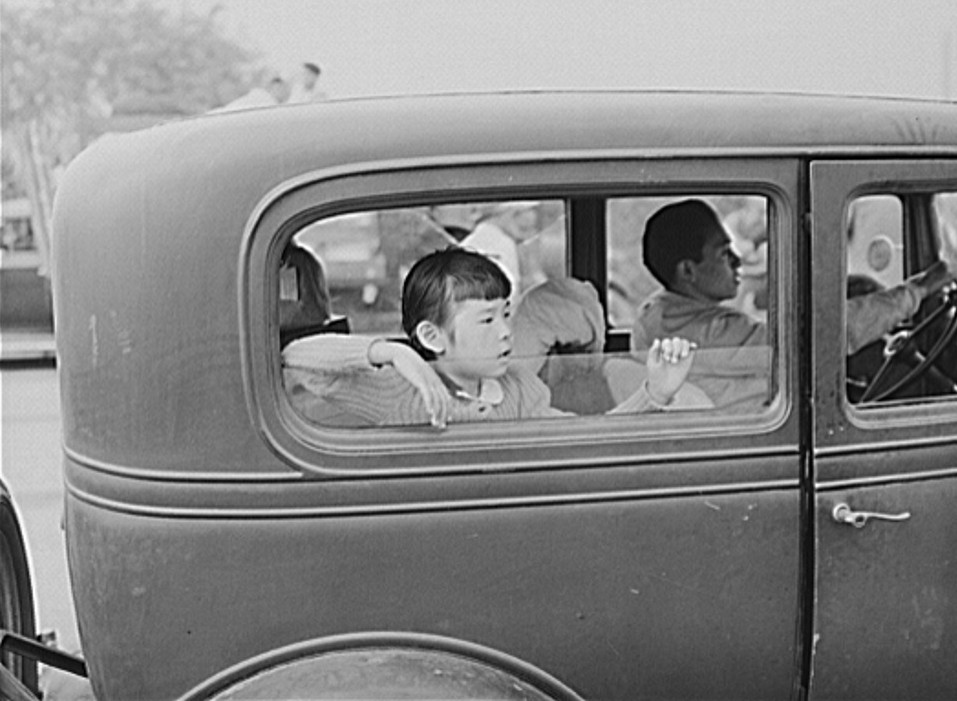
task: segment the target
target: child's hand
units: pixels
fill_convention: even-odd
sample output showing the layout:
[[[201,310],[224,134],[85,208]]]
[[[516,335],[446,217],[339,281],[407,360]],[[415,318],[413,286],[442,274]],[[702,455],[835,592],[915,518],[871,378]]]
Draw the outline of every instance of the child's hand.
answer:
[[[386,342],[380,342],[370,347],[370,360],[376,360],[375,364],[391,364],[397,372],[412,384],[422,397],[426,410],[429,414],[432,425],[441,429],[446,428],[452,399],[446,387],[434,369],[412,348],[403,344]]]
[[[676,337],[669,339],[656,339],[649,350],[646,363],[648,374],[648,393],[651,399],[661,405],[667,405],[684,382],[692,366],[696,344],[684,339]]]

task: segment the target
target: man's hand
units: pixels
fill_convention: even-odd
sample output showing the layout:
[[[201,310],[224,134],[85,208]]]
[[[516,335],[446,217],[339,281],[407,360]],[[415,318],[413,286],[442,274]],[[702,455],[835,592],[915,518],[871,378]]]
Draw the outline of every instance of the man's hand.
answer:
[[[954,276],[945,261],[938,261],[921,273],[912,277],[911,280],[917,287],[921,294],[923,300],[935,294],[941,290],[948,284],[954,281]]]
[[[648,383],[648,394],[653,401],[660,405],[668,405],[686,379],[693,362],[696,345],[685,339],[676,337],[668,339],[656,339],[649,350],[647,359]]]
[[[434,369],[412,348],[404,344],[381,340],[373,343],[369,348],[369,361],[374,365],[391,364],[399,374],[409,381],[421,396],[433,426],[442,429],[446,428],[452,399],[448,390]]]

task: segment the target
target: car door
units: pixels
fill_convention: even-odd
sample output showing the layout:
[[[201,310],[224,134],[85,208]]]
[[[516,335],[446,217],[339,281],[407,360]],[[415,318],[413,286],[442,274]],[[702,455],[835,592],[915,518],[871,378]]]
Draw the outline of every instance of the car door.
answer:
[[[761,400],[746,410],[658,412],[626,417],[604,415],[455,424],[438,433],[413,425],[360,426],[336,424],[339,418],[299,405],[297,385],[281,386],[278,328],[251,322],[251,373],[266,436],[281,455],[338,500],[331,517],[306,521],[295,534],[306,554],[289,580],[308,582],[309,595],[274,602],[277,620],[295,619],[295,636],[309,637],[320,620],[324,634],[364,630],[411,630],[436,633],[493,647],[551,672],[588,699],[786,698],[796,692],[802,652],[802,469],[797,340],[796,272],[782,262],[797,258],[798,162],[793,159],[638,159],[567,161],[552,156],[541,163],[417,168],[343,177],[337,173],[291,192],[271,206],[251,239],[249,270],[277,271],[250,284],[249,319],[278,318],[280,245],[297,240],[332,259],[323,231],[337,231],[346,221],[376,223],[387,278],[371,305],[329,264],[335,312],[347,315],[353,335],[380,330],[384,315],[399,313],[385,297],[411,258],[423,214],[470,203],[529,204],[568,237],[567,275],[594,282],[608,279],[605,256],[637,273],[643,220],[665,200],[712,196],[720,205],[746,198],[763,203],[761,223],[770,237],[769,371]],[[626,346],[614,360],[633,364]],[[705,370],[705,352],[696,356],[696,369]]]
[[[952,247],[953,223],[934,203],[950,202],[957,187],[957,160],[898,160],[894,161],[818,162],[811,166],[813,384],[816,581],[811,699],[952,699],[957,691],[957,440],[957,395],[928,389],[927,379],[915,380],[904,394],[868,404],[850,402],[844,328],[854,320],[844,304],[847,278],[863,260],[871,279],[889,275],[891,284],[926,265],[942,242]],[[854,252],[860,230],[848,226],[861,203],[882,205],[862,259]],[[952,373],[953,340],[949,341],[944,369]]]

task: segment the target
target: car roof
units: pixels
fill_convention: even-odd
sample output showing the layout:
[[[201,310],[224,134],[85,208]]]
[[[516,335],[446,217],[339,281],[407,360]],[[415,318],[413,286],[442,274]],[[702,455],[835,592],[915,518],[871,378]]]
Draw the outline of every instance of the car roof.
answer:
[[[631,149],[644,151],[726,149],[819,151],[879,146],[920,147],[957,147],[957,101],[777,93],[676,91],[520,91],[361,98],[206,115],[179,122],[181,133],[202,132],[209,140],[206,148],[215,149],[219,143],[215,136],[251,145],[246,137],[255,133],[271,136],[273,141],[299,141],[307,135],[318,152],[352,162],[387,157],[425,157],[455,154],[583,149]],[[160,128],[141,135],[145,139],[170,137]]]
[[[160,196],[193,208],[211,200],[230,210],[244,209],[243,216],[275,187],[320,171],[406,164],[442,164],[572,158],[702,155],[892,155],[957,156],[957,102],[796,94],[635,91],[534,91],[362,98],[219,113],[184,119],[141,131],[104,137],[73,161],[66,175],[66,191],[71,189],[70,181],[83,180],[81,206],[123,207],[123,201],[142,203],[144,191],[151,201]]]

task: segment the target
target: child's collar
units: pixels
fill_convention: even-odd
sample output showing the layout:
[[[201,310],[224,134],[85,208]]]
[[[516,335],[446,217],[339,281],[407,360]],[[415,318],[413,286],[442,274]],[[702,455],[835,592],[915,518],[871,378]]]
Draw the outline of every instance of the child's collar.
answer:
[[[501,403],[504,398],[504,391],[500,382],[495,378],[483,378],[480,382],[480,390],[478,396],[473,395],[461,387],[453,380],[443,373],[439,372],[439,376],[449,390],[453,397],[466,401],[473,402],[481,402],[495,406]]]

